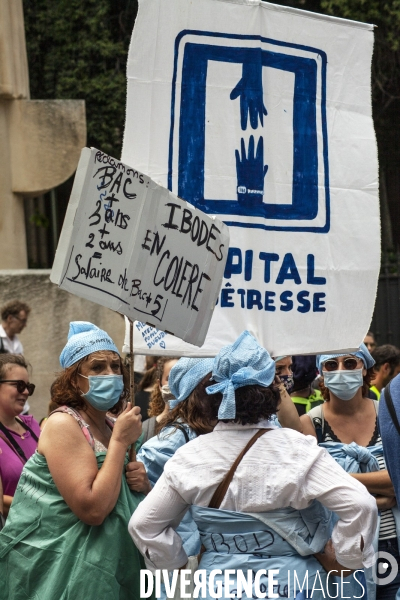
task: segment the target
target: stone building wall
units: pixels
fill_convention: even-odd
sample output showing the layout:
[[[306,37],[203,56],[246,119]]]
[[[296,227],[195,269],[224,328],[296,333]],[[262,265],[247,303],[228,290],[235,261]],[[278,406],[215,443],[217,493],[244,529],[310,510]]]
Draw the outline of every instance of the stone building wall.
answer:
[[[56,373],[60,372],[59,355],[67,339],[70,320],[83,320],[92,322],[109,333],[119,349],[122,349],[124,334],[124,320],[120,315],[110,310],[61,290],[49,280],[50,270],[0,270],[0,306],[15,298],[30,304],[31,310],[27,326],[19,336],[23,345],[25,358],[33,366],[30,380],[37,385],[34,395],[29,400],[32,413],[38,420],[47,414],[47,407],[50,397],[49,390]]]

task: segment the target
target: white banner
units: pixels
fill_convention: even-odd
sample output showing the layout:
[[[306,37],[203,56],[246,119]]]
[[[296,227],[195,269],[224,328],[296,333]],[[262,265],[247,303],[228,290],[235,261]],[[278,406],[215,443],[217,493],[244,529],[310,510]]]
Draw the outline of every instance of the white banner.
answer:
[[[169,332],[188,342],[199,346],[204,342],[220,288],[229,244],[229,232],[227,226],[214,217],[210,217],[177,197],[142,173],[95,149],[83,148],[50,279],[69,292],[115,310],[133,319],[141,318],[147,323]],[[158,333],[151,341],[161,341],[162,336]]]
[[[377,151],[371,111],[370,69],[373,46],[373,26],[268,4],[257,0],[196,0],[141,0],[129,53],[127,116],[122,158],[204,212],[216,215],[230,227],[230,246],[223,284],[205,343],[199,351],[167,335],[154,344],[156,333],[138,323],[135,332],[135,352],[213,356],[223,345],[231,342],[246,328],[273,354],[300,354],[357,347],[369,327],[374,306],[380,260],[380,236]]]

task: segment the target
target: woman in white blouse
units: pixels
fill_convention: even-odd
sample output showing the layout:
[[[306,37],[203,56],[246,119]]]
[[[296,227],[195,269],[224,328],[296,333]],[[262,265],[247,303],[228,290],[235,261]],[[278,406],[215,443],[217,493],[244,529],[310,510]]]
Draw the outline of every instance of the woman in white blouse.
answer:
[[[196,372],[196,365],[181,378],[178,363],[171,372],[169,381],[171,390],[177,399],[186,398],[189,393],[208,400],[208,418],[218,422],[213,432],[198,437],[179,449],[165,465],[164,472],[151,492],[135,512],[129,524],[129,530],[149,569],[179,569],[185,566],[188,560],[175,529],[190,506],[200,532],[203,548],[199,568],[207,573],[206,598],[220,597],[229,593],[240,596],[239,589],[242,585],[243,598],[271,596],[271,591],[287,597],[296,597],[301,582],[315,600],[326,598],[327,576],[321,564],[328,570],[345,568],[353,570],[372,565],[373,558],[372,539],[376,521],[376,505],[363,486],[344,472],[326,452],[317,446],[316,441],[293,430],[277,428],[269,420],[279,406],[279,394],[274,386],[275,366],[269,355],[248,332],[244,332],[234,344],[223,348],[214,361],[212,371],[205,377]],[[214,495],[237,457],[250,441],[254,442],[239,463],[225,492],[220,488],[219,499]],[[330,511],[335,511],[339,517],[329,541]],[[238,570],[246,576],[250,572],[250,580],[243,582]],[[229,568],[231,572],[227,580],[223,573]],[[271,568],[279,572],[268,577]]]

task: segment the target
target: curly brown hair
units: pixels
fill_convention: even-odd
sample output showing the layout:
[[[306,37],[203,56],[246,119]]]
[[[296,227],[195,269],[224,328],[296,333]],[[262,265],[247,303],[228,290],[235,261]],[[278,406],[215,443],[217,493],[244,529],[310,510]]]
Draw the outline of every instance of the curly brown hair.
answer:
[[[85,402],[81,395],[81,392],[78,385],[78,376],[82,364],[88,360],[91,355],[88,355],[67,368],[57,376],[56,380],[52,384],[50,389],[51,397],[51,401],[57,406],[67,406],[79,410],[85,410]],[[120,398],[116,405],[109,410],[110,413],[117,415],[123,410],[125,403],[130,398],[129,373],[119,356],[120,362],[121,373],[123,377],[124,388]]]
[[[363,378],[363,385],[362,389],[363,397],[368,397],[369,388],[370,388],[371,381],[375,374],[374,367],[370,367],[367,371],[366,375]],[[319,382],[319,386],[323,397],[325,401],[330,401],[330,393],[328,388],[326,388],[323,382],[323,371],[321,374],[322,378]]]
[[[157,381],[161,382],[165,364],[172,360],[176,360],[178,357],[160,357],[157,362],[155,367],[154,380],[155,385],[151,393],[150,401],[148,411],[148,417],[158,416],[164,411],[165,407],[165,403],[162,397],[160,386],[157,383]]]
[[[218,418],[218,412],[222,399],[222,393],[206,394],[206,388],[216,383],[210,379],[212,373],[208,373],[196,387],[186,400],[181,402],[164,417],[160,424],[160,429],[179,421],[188,425],[198,435],[205,434],[212,431]],[[264,387],[257,385],[244,386],[235,390],[236,416],[232,421],[224,420],[222,422],[235,422],[243,425],[250,424],[257,424],[260,420],[268,419],[276,412],[280,403],[280,394],[277,386],[273,384],[268,387]]]
[[[4,322],[9,315],[14,316],[18,316],[21,311],[24,311],[28,317],[31,310],[30,306],[27,304],[18,300],[11,300],[0,308],[1,318]]]

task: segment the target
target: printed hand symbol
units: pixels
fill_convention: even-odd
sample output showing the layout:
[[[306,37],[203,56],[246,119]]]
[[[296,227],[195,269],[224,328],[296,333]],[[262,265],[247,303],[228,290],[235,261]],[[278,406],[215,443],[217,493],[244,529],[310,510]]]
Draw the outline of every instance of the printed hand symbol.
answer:
[[[251,128],[257,129],[258,125],[258,117],[262,127],[263,123],[263,116],[268,114],[264,104],[263,99],[262,66],[260,52],[257,50],[252,50],[250,56],[252,60],[243,62],[242,73],[242,77],[230,94],[230,99],[233,100],[240,96],[241,129],[246,131],[248,114],[249,112]]]
[[[263,200],[264,186],[264,178],[268,170],[268,165],[264,165],[263,148],[263,137],[260,137],[257,146],[256,153],[254,153],[254,138],[251,134],[249,141],[249,145],[247,157],[244,139],[241,137],[241,157],[238,150],[235,150],[237,175],[238,185],[237,189],[238,201],[242,206],[254,206],[262,204]]]

